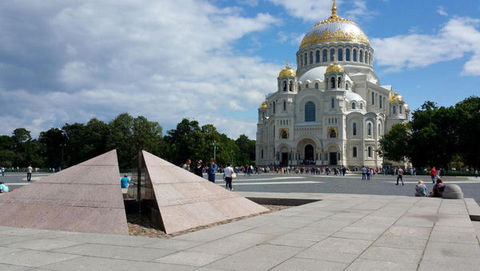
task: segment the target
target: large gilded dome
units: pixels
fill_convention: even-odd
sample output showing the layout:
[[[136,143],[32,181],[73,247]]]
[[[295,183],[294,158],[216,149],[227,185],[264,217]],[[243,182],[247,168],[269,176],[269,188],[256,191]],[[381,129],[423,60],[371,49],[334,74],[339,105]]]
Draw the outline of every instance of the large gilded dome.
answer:
[[[332,11],[332,15],[327,19],[319,22],[315,24],[305,36],[301,42],[300,49],[315,44],[329,42],[339,41],[343,41],[359,43],[370,45],[368,38],[358,26],[352,21],[339,17],[336,12],[337,10],[336,5],[334,0]]]

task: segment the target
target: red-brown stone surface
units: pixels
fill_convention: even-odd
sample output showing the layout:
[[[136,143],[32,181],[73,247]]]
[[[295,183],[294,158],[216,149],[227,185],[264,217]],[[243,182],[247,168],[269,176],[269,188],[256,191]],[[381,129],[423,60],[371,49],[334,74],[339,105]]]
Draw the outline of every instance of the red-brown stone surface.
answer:
[[[143,154],[147,175],[147,182],[150,181],[152,185],[155,197],[164,227],[165,232],[169,234],[221,221],[268,211],[269,210],[235,193],[225,189],[162,159],[143,150]]]
[[[33,228],[81,232],[123,234],[128,234],[128,229],[124,205],[120,185],[120,177],[116,150],[106,153],[79,164],[66,169],[58,173],[50,175],[10,193],[4,194],[0,197],[0,225],[5,226]]]

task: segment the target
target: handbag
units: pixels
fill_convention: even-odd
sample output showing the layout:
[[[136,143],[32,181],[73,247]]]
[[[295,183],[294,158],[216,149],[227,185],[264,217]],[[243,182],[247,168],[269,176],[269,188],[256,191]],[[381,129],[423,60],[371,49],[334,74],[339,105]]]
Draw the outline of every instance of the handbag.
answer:
[[[238,176],[237,175],[234,171],[231,176],[232,179],[234,179]]]

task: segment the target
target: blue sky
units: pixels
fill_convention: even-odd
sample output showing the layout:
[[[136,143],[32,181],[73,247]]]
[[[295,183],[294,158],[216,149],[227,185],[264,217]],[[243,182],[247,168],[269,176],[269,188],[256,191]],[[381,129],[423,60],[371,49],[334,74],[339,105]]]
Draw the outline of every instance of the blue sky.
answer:
[[[221,131],[234,138],[243,133],[254,139],[256,130],[257,109],[267,93],[275,91],[276,77],[287,59],[294,60],[301,39],[313,24],[329,16],[332,1],[328,0],[190,0],[134,1],[130,0],[40,1],[17,0],[0,2],[0,134],[10,134],[16,127],[27,127],[36,137],[40,131],[74,122],[85,122],[94,116],[107,122],[122,112],[145,116],[160,123],[166,130],[173,128],[184,117],[198,120],[201,124],[212,123]],[[374,67],[382,85],[393,85],[403,96],[412,109],[416,109],[426,100],[432,100],[441,105],[452,105],[467,97],[480,94],[480,2],[472,0],[449,1],[417,0],[337,0],[338,15],[354,20],[368,36],[375,51]]]

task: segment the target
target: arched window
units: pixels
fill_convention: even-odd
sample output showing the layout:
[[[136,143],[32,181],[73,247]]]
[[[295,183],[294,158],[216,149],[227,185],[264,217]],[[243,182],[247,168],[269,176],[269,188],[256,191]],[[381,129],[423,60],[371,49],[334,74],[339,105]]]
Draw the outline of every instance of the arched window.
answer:
[[[402,106],[399,106],[399,113],[402,114]]]
[[[375,103],[375,94],[373,91],[371,94],[371,102],[373,106]]]
[[[315,112],[315,104],[312,102],[310,101],[305,104],[305,122],[314,122],[316,121]]]
[[[330,49],[330,61],[334,61],[335,59],[335,49]]]
[[[286,111],[287,110],[286,106],[286,102],[284,99],[283,104],[283,111]]]
[[[372,124],[370,123],[368,123],[367,130],[367,135],[370,136],[372,135]]]
[[[274,115],[276,112],[276,104],[277,103],[273,102],[273,107],[272,105],[273,113]]]
[[[329,138],[336,138],[337,136],[336,130],[334,129],[330,129],[329,134]]]
[[[351,109],[356,109],[356,105],[354,101],[351,106],[353,108]]]
[[[396,105],[395,107],[394,105],[392,110],[393,114],[396,114]]]
[[[377,134],[379,137],[382,133],[381,132],[381,124],[378,124],[378,130]]]
[[[346,56],[346,61],[350,61],[350,50],[348,47],[346,50],[346,54],[345,52]]]
[[[337,55],[338,61],[343,61],[343,49],[338,49],[338,57]]]
[[[355,49],[353,49],[353,61],[356,62],[357,62],[357,50]]]
[[[368,157],[372,157],[372,147],[368,147]]]
[[[335,87],[335,78],[333,77],[332,76],[330,82],[331,80],[331,88],[334,89]]]
[[[290,91],[294,91],[293,86],[293,81],[290,81],[289,84],[289,89]]]
[[[354,122],[352,125],[352,133],[355,137],[357,134],[357,124]]]
[[[319,89],[319,84],[317,83],[315,83],[315,89]]]
[[[322,53],[322,60],[323,62],[327,62],[328,61],[327,56],[327,51],[325,48]]]
[[[349,85],[350,84],[346,83],[346,90],[349,90]]]
[[[307,53],[305,53],[304,56],[304,62],[306,66],[308,62],[307,61]]]
[[[335,108],[335,101],[333,97],[331,100],[331,108]]]
[[[283,81],[283,91],[287,91],[287,82],[285,81]]]
[[[303,67],[303,59],[304,58],[300,57],[300,66]]]
[[[341,88],[342,77],[338,77],[338,88]]]
[[[309,84],[307,83],[305,87],[305,88],[309,88]]]
[[[383,106],[383,102],[382,104],[383,100],[381,94],[379,97],[379,107],[382,108]]]
[[[363,103],[360,103],[360,109],[363,109]]]
[[[360,50],[359,55],[359,62],[364,62],[363,59],[363,52],[364,51]]]
[[[319,63],[320,61],[320,52],[318,49],[316,52],[316,63]]]
[[[311,50],[310,55],[310,64],[313,64],[313,53]]]
[[[353,151],[352,155],[355,159],[357,156],[357,147],[353,147]]]
[[[264,152],[262,148],[261,153],[261,157],[263,160],[264,156]]]
[[[366,51],[365,56],[365,63],[368,63],[369,52],[368,54]]]

